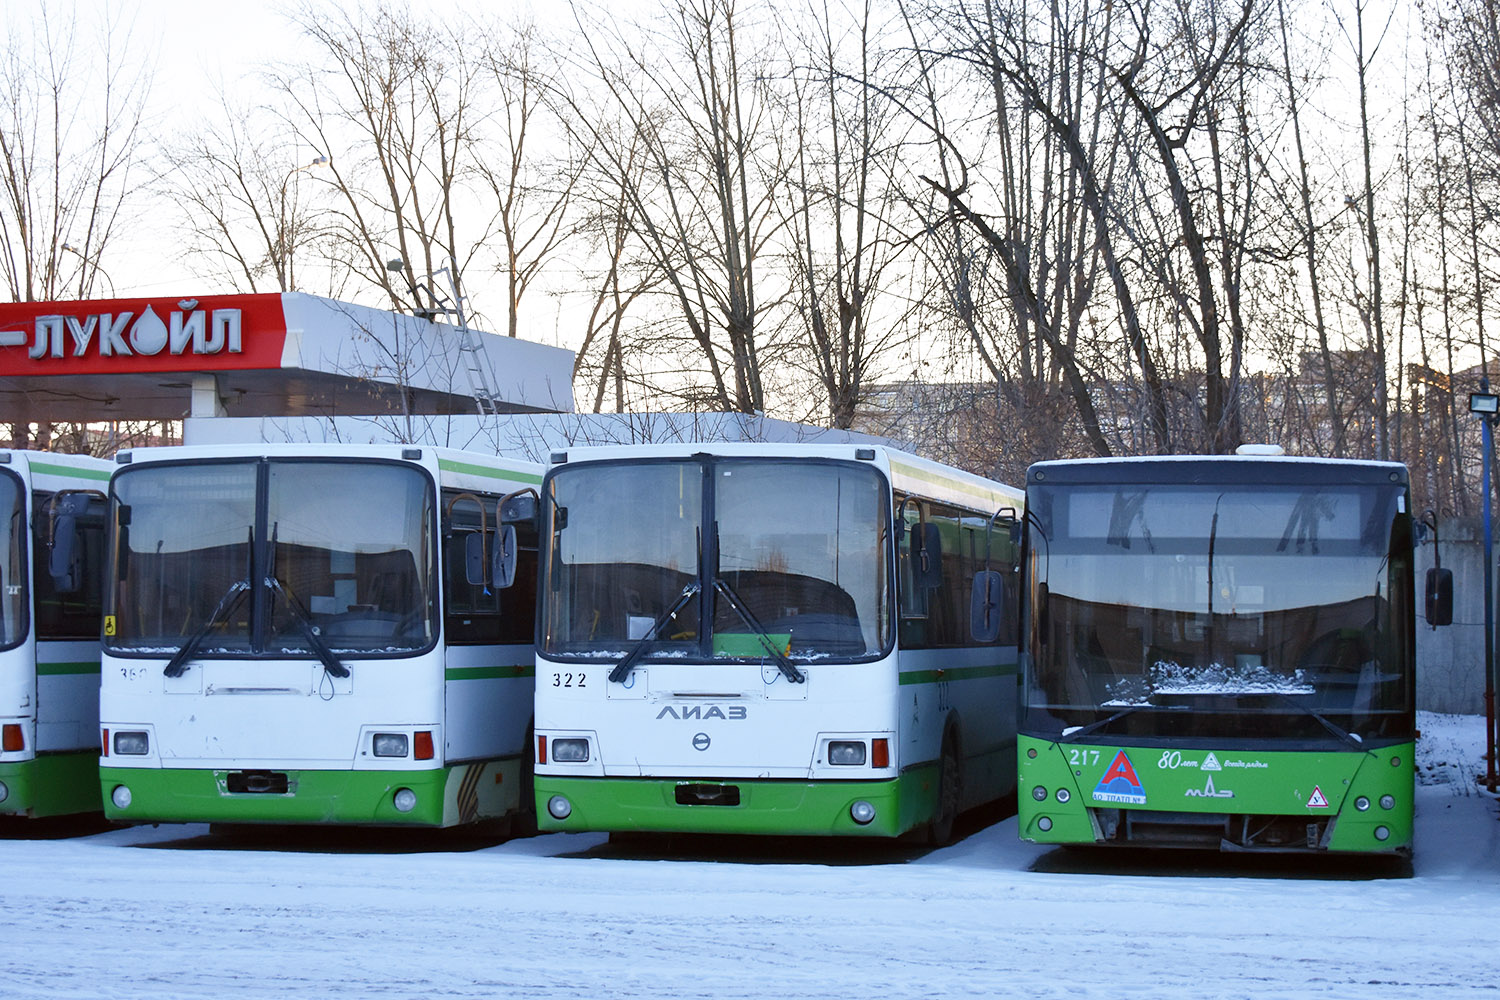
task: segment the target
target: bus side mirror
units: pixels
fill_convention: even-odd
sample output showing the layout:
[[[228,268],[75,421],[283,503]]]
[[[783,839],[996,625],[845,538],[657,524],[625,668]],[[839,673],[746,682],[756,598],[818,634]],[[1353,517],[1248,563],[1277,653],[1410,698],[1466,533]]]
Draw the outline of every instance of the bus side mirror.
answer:
[[[129,505],[119,504],[116,509],[116,535],[114,549],[116,566],[115,571],[116,582],[126,581],[129,571],[130,535],[131,509]]]
[[[501,524],[511,526],[520,524],[529,525],[535,530],[540,529],[538,497],[532,492],[523,492],[504,497],[499,506],[498,514]]]
[[[48,571],[56,591],[61,594],[75,593],[81,588],[82,556],[78,518],[88,510],[89,496],[82,494],[60,494],[52,499],[48,544]]]
[[[1000,572],[985,570],[974,574],[971,590],[971,612],[970,629],[973,639],[979,643],[992,643],[999,637],[1005,605],[1005,593],[1004,580]]]
[[[492,578],[496,587],[502,589],[511,587],[515,580],[518,558],[517,532],[513,524],[504,524],[497,537],[492,565]]]
[[[465,576],[467,583],[473,586],[483,586],[489,582],[485,556],[485,534],[481,532],[470,532],[465,537]]]
[[[49,543],[48,568],[55,591],[60,594],[75,593],[82,582],[77,578],[79,537],[76,515],[64,513],[55,517],[52,527],[52,537]]]
[[[942,586],[942,546],[940,530],[935,522],[927,522],[913,528],[913,541],[914,579],[917,585],[929,589],[934,589]]]
[[[1451,569],[1443,568],[1429,568],[1426,573],[1425,596],[1425,616],[1428,624],[1435,627],[1451,625],[1453,618],[1453,582]]]

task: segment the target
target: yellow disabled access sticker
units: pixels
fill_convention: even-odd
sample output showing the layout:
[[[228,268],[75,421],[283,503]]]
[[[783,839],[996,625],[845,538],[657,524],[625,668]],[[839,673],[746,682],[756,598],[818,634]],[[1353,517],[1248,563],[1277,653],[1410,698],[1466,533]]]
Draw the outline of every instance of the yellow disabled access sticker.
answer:
[[[108,637],[116,636],[116,617],[113,615],[106,615],[103,619],[103,634]]]

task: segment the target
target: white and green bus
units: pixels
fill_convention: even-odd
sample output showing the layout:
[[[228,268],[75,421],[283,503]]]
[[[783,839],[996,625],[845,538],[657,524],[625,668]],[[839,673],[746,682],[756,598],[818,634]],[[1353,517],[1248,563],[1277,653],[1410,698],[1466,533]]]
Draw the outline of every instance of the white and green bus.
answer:
[[[0,815],[39,818],[101,811],[97,780],[100,597],[104,544],[104,492],[112,466],[108,461],[82,456],[15,450],[0,452],[0,507],[9,529],[0,534]]]
[[[895,836],[914,831],[947,841],[958,813],[1013,793],[1015,781],[1017,519],[1021,492],[890,448],[859,445],[724,444],[597,447],[555,454],[538,497],[517,497],[504,508],[504,521],[539,529],[535,782],[539,824],[549,830]]]
[[[533,687],[534,541],[498,546],[497,505],[508,492],[537,487],[542,469],[532,464],[431,446],[286,445],[143,448],[121,454],[109,487],[109,543],[100,716],[103,750],[99,778],[107,817],[126,822],[307,823],[445,827],[477,822],[508,826],[531,813],[529,735]],[[495,574],[517,572],[521,583],[502,591]]]

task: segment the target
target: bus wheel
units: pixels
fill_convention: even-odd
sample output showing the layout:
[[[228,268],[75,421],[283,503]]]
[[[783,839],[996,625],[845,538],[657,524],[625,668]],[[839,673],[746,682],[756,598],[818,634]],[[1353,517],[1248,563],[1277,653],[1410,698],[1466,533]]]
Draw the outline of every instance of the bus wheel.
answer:
[[[939,781],[936,811],[927,828],[927,842],[933,846],[943,846],[951,841],[959,809],[961,782],[960,764],[956,740],[950,730],[944,737],[939,764]]]

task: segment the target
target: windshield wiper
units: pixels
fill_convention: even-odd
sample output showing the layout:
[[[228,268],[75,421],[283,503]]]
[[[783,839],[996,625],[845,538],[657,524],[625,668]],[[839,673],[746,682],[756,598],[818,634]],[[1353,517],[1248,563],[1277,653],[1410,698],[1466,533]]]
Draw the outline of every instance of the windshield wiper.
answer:
[[[700,585],[696,582],[686,586],[674,604],[655,620],[647,631],[615,666],[607,677],[610,682],[623,682],[629,675],[635,664],[645,652],[647,647],[656,637],[662,628],[700,592]]]
[[[726,582],[717,578],[714,582],[715,591],[724,597],[749,628],[753,631],[763,647],[775,661],[782,674],[792,683],[803,683],[806,679],[805,674],[795,666],[771,639],[767,632]]]
[[[1360,751],[1368,751],[1361,741],[1357,736],[1333,723],[1320,713],[1308,706],[1299,703],[1289,696],[1281,692],[1273,691],[1271,693],[1284,702],[1317,721],[1330,733],[1343,742]]]
[[[223,621],[227,620],[238,607],[250,590],[249,579],[241,579],[231,584],[208,619],[203,625],[185,640],[164,667],[164,675],[168,677],[180,677],[185,671],[187,662],[210,631]]]
[[[322,640],[306,611],[275,575],[269,576],[265,578],[265,586],[275,594],[279,594],[284,600],[292,617],[300,627],[313,651],[329,674],[335,677],[344,678],[350,675],[349,668],[343,664]]]
[[[1059,743],[1068,743],[1097,731],[1124,717],[1147,708],[1158,708],[1158,706],[1148,705],[1134,705],[1125,708],[1109,717],[1090,724],[1059,736],[1054,742]]]

